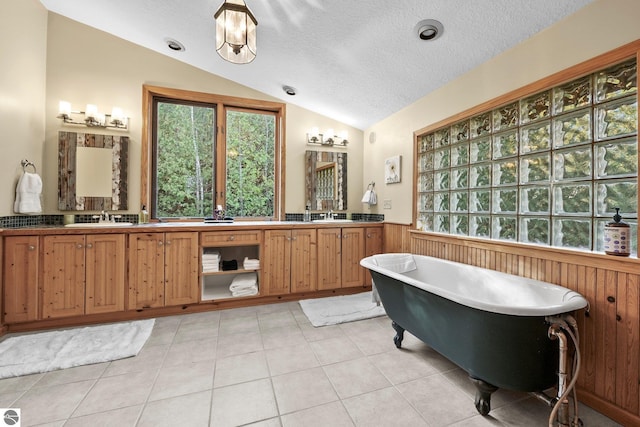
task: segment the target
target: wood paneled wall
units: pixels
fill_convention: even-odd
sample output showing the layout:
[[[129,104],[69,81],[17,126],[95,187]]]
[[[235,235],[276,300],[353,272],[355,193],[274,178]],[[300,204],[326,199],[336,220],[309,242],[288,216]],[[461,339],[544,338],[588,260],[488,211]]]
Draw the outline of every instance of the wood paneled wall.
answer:
[[[431,256],[557,284],[579,292],[589,300],[589,307],[576,314],[580,337],[580,349],[582,366],[578,382],[578,396],[581,401],[625,425],[640,425],[640,403],[639,392],[640,370],[640,302],[638,288],[640,281],[640,261],[636,258],[623,258],[598,254],[502,242],[478,240],[470,238],[409,231],[411,253]],[[395,227],[389,227],[389,234],[393,235],[398,233]]]
[[[411,225],[392,223],[384,223],[383,240],[383,253],[402,253],[409,252],[410,248],[409,239],[409,230]]]

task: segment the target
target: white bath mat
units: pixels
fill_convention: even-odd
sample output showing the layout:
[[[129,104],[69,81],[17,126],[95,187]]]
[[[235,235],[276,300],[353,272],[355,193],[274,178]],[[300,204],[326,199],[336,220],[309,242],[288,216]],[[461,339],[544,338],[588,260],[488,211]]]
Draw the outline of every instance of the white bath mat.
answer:
[[[332,325],[382,316],[387,314],[382,306],[377,306],[372,300],[372,291],[350,295],[303,300],[298,302],[314,327]]]
[[[119,323],[22,335],[8,338],[0,343],[0,379],[50,371],[84,365],[104,362],[134,356],[138,353],[151,334],[155,319]]]

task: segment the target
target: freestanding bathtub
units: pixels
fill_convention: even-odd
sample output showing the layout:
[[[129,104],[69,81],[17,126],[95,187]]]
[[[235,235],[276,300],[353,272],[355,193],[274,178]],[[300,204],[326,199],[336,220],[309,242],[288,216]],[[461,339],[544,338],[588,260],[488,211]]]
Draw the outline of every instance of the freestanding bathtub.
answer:
[[[381,254],[361,259],[361,265],[370,271],[375,284],[375,288],[396,332],[394,342],[400,349],[405,329],[467,372],[477,389],[475,406],[482,415],[489,414],[491,393],[500,388],[528,392],[540,392],[558,384],[558,343],[549,338],[549,316],[556,316],[586,307],[587,301],[578,293],[556,285],[486,269],[425,256],[406,254]]]

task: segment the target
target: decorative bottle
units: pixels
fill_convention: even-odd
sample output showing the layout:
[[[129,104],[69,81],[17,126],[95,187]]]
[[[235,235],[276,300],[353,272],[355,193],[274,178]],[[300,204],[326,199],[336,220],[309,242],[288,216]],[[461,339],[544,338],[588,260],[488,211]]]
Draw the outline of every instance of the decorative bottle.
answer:
[[[607,223],[604,228],[604,250],[606,254],[617,256],[629,256],[630,254],[631,241],[630,236],[631,236],[629,224],[622,221],[622,218],[619,213],[619,208],[615,208],[616,213],[613,217],[613,221]]]

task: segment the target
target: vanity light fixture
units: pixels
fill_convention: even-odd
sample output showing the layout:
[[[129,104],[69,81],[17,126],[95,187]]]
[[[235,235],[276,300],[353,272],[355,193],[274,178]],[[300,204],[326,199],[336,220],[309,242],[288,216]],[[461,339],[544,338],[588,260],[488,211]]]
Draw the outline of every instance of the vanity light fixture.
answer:
[[[122,130],[128,130],[128,119],[124,114],[122,109],[118,107],[113,107],[111,114],[100,113],[96,105],[92,104],[87,104],[85,111],[72,111],[70,102],[60,100],[57,118],[62,119],[64,124],[83,125],[90,127],[98,127]],[[84,118],[73,119],[71,115],[82,116]]]
[[[216,23],[216,50],[221,57],[227,61],[237,64],[246,64],[251,62],[256,58],[257,36],[257,21],[243,0],[225,0],[218,10],[214,15]]]
[[[311,144],[334,147],[346,147],[348,143],[348,135],[347,131],[342,131],[339,135],[335,133],[333,129],[328,129],[324,134],[320,133],[318,128],[314,126],[307,134],[307,143]]]

